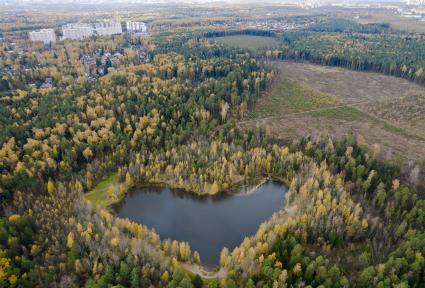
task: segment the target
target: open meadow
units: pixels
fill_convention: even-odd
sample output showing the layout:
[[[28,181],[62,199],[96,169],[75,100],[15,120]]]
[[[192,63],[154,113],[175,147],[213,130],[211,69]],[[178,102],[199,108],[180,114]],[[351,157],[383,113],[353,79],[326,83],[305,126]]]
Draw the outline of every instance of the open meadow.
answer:
[[[229,36],[217,37],[213,38],[214,40],[229,46],[233,48],[237,48],[248,49],[252,51],[256,51],[256,50],[268,48],[272,48],[280,44],[275,38],[263,36],[243,35],[235,35],[233,36]]]

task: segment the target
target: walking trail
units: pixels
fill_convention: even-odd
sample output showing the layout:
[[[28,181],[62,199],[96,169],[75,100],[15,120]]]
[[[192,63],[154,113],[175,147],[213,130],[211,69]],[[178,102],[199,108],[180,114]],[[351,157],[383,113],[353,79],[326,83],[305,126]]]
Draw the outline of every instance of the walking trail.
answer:
[[[205,279],[213,279],[217,278],[218,279],[222,279],[226,277],[228,273],[227,269],[223,267],[222,267],[217,271],[208,271],[206,270],[201,266],[197,264],[183,263],[181,263],[181,266],[185,269],[194,274],[196,274],[200,276]]]

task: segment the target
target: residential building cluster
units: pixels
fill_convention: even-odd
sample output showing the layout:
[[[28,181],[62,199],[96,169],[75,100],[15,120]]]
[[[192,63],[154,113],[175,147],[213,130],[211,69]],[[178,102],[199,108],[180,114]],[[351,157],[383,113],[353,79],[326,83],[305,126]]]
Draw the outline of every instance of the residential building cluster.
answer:
[[[116,50],[112,51],[105,51],[104,49],[100,49],[93,54],[82,54],[79,60],[84,64],[85,70],[84,75],[88,82],[92,82],[96,80],[99,76],[105,75],[114,70],[121,65],[121,58],[125,53],[125,48],[131,48],[137,55],[141,62],[147,62],[151,59],[147,51],[143,45],[139,44],[127,44],[123,46],[122,45],[118,46]]]
[[[296,20],[290,19],[276,20],[278,19],[266,19],[262,20],[236,20],[226,21],[222,20],[200,21],[197,25],[201,27],[213,27],[229,29],[244,29],[248,28],[255,29],[267,30],[276,31],[284,31],[289,30],[300,29],[305,28],[315,23],[313,20],[304,19],[300,19]],[[169,22],[164,24],[151,25],[149,29],[161,31],[169,29],[173,26]]]
[[[116,21],[105,21],[107,22],[85,23],[75,23],[67,24],[62,26],[62,40],[68,39],[75,40],[80,40],[94,36],[106,36],[122,34],[124,29],[126,33],[134,34],[140,34],[144,35],[147,34],[147,28],[146,23],[137,21],[125,21],[123,30],[123,23]],[[54,29],[41,29],[43,30],[29,32],[30,41],[40,41],[46,44],[56,42],[57,38]]]
[[[307,27],[315,23],[313,22],[315,21],[308,20],[304,21],[300,21],[282,20],[269,19],[267,20],[262,20],[242,22],[235,22],[235,25],[238,26],[246,27],[256,29],[276,31],[281,31],[299,29]]]
[[[14,78],[24,75],[27,81],[21,83],[19,89],[33,88],[45,91],[59,87],[63,87],[62,83],[66,82],[69,77],[73,77],[76,81],[79,76],[83,76],[87,82],[93,82],[100,77],[109,73],[127,63],[126,55],[131,55],[131,59],[135,61],[134,63],[144,63],[150,61],[150,56],[148,51],[139,39],[128,38],[124,38],[121,43],[117,45],[113,45],[113,49],[102,48],[94,50],[89,49],[90,52],[80,52],[73,63],[80,68],[84,67],[84,75],[80,69],[78,75],[66,73],[66,77],[59,79],[40,73],[40,69],[44,69],[50,66],[49,62],[44,62],[43,51],[50,49],[56,49],[61,50],[68,45],[74,45],[71,43],[60,43],[54,47],[46,47],[34,49],[23,40],[17,43],[13,42],[8,42],[12,39],[7,39],[0,57],[0,79]],[[29,54],[35,61],[26,61]],[[14,65],[14,61],[22,64],[18,66]],[[57,67],[59,72],[62,73],[62,68]],[[13,61],[4,61],[9,58],[14,60]],[[12,55],[9,57],[3,57],[7,54]],[[89,41],[95,41],[94,38]]]

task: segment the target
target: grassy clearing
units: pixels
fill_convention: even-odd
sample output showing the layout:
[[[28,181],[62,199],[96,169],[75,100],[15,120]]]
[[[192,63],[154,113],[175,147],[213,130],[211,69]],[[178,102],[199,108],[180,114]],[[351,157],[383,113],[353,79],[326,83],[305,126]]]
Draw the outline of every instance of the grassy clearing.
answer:
[[[118,174],[117,172],[112,174],[103,180],[91,191],[85,194],[86,199],[92,203],[94,205],[98,205],[105,208],[111,204],[110,199],[108,195],[108,188],[118,182]]]
[[[317,117],[323,117],[325,118],[338,120],[355,121],[368,120],[372,118],[367,114],[355,108],[348,106],[344,106],[346,107],[331,108],[313,112],[311,112],[311,115]]]
[[[272,89],[264,98],[260,99],[256,105],[254,110],[251,114],[251,118],[258,118],[274,116],[284,116],[285,113],[290,113],[301,112],[329,107],[336,105],[337,101],[331,96],[302,86],[293,81],[286,79],[277,80]]]
[[[261,49],[268,48],[276,47],[279,43],[275,38],[271,37],[262,36],[240,35],[236,35],[234,36],[228,36],[212,38],[216,41],[220,42],[231,47],[238,48],[248,49],[254,51]]]

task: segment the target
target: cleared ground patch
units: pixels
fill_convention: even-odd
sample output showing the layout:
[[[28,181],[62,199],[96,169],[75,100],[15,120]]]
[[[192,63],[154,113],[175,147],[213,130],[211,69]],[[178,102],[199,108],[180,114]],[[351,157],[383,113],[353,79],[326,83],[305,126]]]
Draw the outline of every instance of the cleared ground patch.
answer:
[[[232,36],[216,37],[211,39],[220,42],[231,47],[237,48],[248,49],[253,51],[261,49],[276,47],[280,43],[276,39],[272,37],[262,36],[240,35],[234,35]]]
[[[360,72],[337,68],[300,63],[286,62],[275,63],[280,73],[270,91],[266,94],[252,107],[248,117],[238,124],[242,127],[269,127],[272,137],[287,142],[306,135],[318,133],[342,137],[348,133],[354,133],[360,140],[370,144],[378,144],[381,148],[381,156],[386,158],[398,156],[403,160],[421,160],[425,158],[425,122],[423,117],[418,116],[422,111],[422,101],[416,100],[425,95],[425,88],[403,79],[374,73]]]
[[[409,96],[425,94],[425,88],[405,79],[385,75],[377,73],[364,72],[354,71],[342,68],[291,62],[283,62],[278,64],[282,76],[287,79],[293,80],[306,87],[309,87],[320,92],[333,95],[347,103],[355,103],[367,100],[376,100],[374,101],[398,99]]]
[[[108,192],[109,188],[118,182],[118,173],[113,173],[103,180],[97,184],[95,188],[91,191],[85,194],[86,199],[94,205],[98,205],[105,208],[111,204],[110,199],[109,195],[108,197]]]
[[[410,122],[408,121],[416,122],[425,121],[425,94],[420,95],[413,95],[401,98],[388,101],[383,101],[381,102],[377,101],[372,104],[374,105],[364,105],[360,108],[362,109],[386,119],[397,122]]]

